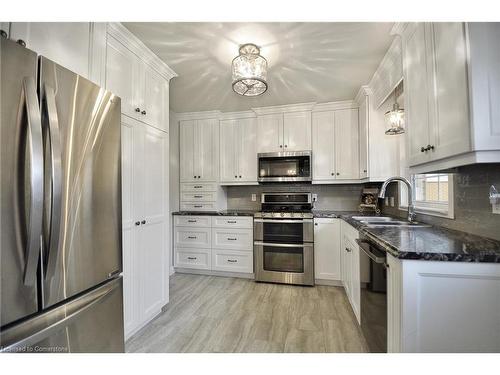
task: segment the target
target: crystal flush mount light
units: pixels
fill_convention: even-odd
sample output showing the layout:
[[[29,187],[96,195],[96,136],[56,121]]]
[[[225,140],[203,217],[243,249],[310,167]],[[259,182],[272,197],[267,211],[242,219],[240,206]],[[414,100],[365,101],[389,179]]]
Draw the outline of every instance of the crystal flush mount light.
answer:
[[[266,91],[268,87],[266,79],[267,77],[267,60],[260,55],[260,49],[254,44],[249,43],[240,46],[239,51],[239,56],[235,57],[232,62],[232,87],[235,92],[243,96],[257,96],[262,94]]]
[[[404,109],[399,107],[399,104],[397,103],[398,93],[402,88],[402,82],[394,89],[394,101],[393,108],[385,113],[385,117],[386,123],[388,127],[384,134],[389,135],[396,135],[405,133],[404,126]]]

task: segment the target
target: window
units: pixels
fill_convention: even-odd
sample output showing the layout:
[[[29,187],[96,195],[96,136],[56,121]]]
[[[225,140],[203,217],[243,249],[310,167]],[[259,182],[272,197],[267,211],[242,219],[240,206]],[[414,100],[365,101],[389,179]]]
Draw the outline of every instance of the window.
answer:
[[[412,184],[414,195],[413,199],[416,213],[454,218],[453,205],[453,174],[419,174],[412,176],[410,180]],[[405,185],[400,184],[400,209],[407,209],[407,191]]]

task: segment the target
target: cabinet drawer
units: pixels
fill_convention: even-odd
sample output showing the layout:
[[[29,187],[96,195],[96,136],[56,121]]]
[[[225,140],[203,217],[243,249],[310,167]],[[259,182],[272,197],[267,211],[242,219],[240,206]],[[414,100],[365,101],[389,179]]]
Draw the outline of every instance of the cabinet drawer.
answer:
[[[231,228],[252,229],[253,227],[253,217],[229,216],[212,216],[212,228]]]
[[[174,266],[177,267],[196,269],[211,269],[211,249],[196,249],[180,248],[176,248],[175,251]]]
[[[250,229],[217,228],[212,228],[212,233],[213,243],[212,248],[227,250],[253,251],[253,231]]]
[[[253,252],[242,251],[222,250],[218,250],[212,249],[212,270],[221,271],[235,272],[246,273],[253,273]]]
[[[180,210],[183,211],[216,211],[216,203],[214,202],[202,202],[198,203],[188,202],[181,202],[180,206]]]
[[[174,227],[174,246],[177,247],[205,248],[211,248],[211,229],[209,228],[178,227]]]
[[[216,201],[216,193],[214,192],[201,193],[199,192],[185,192],[181,193],[181,201],[192,202],[212,202]]]
[[[181,187],[180,185],[181,192],[215,192],[217,189],[217,185],[214,183],[181,183]]]
[[[210,228],[211,226],[211,216],[190,216],[178,215],[174,215],[174,224],[175,226],[198,227],[205,227]]]

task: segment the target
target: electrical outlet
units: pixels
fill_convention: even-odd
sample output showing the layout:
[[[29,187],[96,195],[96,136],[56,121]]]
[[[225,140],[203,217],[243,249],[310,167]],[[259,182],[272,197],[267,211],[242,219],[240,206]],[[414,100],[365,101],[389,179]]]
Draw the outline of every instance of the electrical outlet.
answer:
[[[500,214],[500,203],[495,203],[497,204],[492,204],[492,213],[495,214]]]
[[[389,205],[389,197],[385,197],[384,201],[384,205],[387,206]]]
[[[316,194],[312,194],[312,201],[315,202],[317,201],[318,197],[318,195]]]
[[[254,203],[256,200],[256,194],[251,194],[251,199]]]
[[[394,207],[395,203],[395,201],[394,197],[390,197],[389,201],[390,199],[390,206],[393,207]]]

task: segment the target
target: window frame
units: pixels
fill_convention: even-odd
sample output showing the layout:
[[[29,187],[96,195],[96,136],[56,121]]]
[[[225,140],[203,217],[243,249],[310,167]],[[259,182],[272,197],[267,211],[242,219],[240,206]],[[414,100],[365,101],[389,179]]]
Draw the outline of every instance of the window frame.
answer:
[[[415,186],[415,180],[414,175],[411,175],[410,180],[412,187],[412,195],[415,212],[421,214],[453,219],[455,218],[454,213],[454,175],[445,173],[426,173],[431,175],[442,174],[448,174],[448,203],[443,203],[428,201],[416,201]],[[408,210],[407,197],[406,185],[399,183],[398,194],[399,192],[399,210],[406,211]]]

